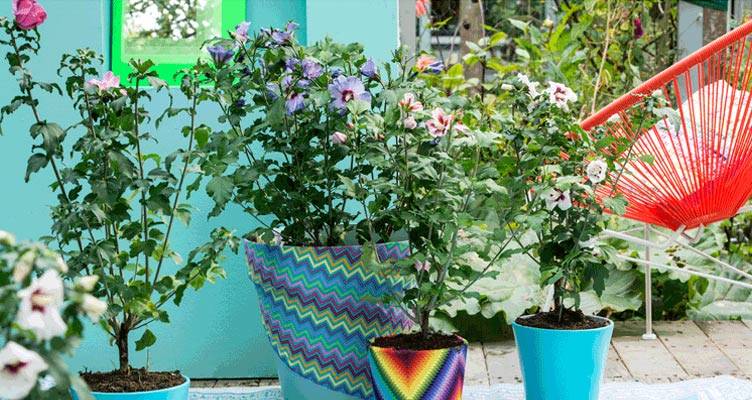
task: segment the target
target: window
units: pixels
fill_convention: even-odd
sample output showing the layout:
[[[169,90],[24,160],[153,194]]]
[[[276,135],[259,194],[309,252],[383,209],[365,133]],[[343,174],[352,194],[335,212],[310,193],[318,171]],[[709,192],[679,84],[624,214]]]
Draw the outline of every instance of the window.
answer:
[[[175,84],[173,76],[177,71],[192,64],[200,57],[206,57],[202,45],[206,40],[219,35],[225,36],[240,22],[246,19],[246,0],[114,0],[112,12],[112,69],[125,83],[130,69],[127,62],[132,59],[150,59],[156,64],[160,77],[171,84]]]

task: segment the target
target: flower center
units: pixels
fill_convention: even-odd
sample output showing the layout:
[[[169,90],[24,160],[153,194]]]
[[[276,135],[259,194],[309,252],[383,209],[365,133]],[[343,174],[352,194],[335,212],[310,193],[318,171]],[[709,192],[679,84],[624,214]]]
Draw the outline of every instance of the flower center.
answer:
[[[32,311],[43,313],[45,310],[45,308],[52,300],[50,296],[44,293],[41,289],[36,289],[31,296]]]
[[[566,93],[562,87],[557,87],[554,93],[554,96],[557,101],[561,101],[565,100],[566,96]]]
[[[18,361],[12,364],[6,364],[3,369],[13,375],[15,375],[19,373],[22,369],[28,365],[28,363],[22,361]]]
[[[346,89],[342,91],[342,99],[344,102],[348,102],[354,98],[354,94],[352,90],[350,89]]]

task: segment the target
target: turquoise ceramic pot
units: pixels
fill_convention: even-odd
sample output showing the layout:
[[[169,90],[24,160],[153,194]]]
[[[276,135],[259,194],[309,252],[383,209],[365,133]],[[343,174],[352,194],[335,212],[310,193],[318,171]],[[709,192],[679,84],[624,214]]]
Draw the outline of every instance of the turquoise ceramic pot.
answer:
[[[188,377],[184,377],[186,382],[178,386],[170,388],[152,391],[144,392],[118,393],[109,393],[93,392],[92,394],[95,400],[188,400],[189,396],[190,380]],[[80,400],[73,390],[72,395],[73,400]]]
[[[582,330],[559,330],[536,328],[513,323],[513,329],[519,355],[525,390],[526,400],[597,400],[613,329],[613,323],[608,319],[609,325],[601,328]]]

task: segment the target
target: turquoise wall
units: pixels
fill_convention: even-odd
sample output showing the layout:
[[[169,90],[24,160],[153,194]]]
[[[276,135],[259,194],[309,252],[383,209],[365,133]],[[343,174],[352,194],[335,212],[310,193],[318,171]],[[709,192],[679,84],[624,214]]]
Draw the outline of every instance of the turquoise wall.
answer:
[[[151,326],[159,339],[149,352],[131,353],[135,365],[160,370],[180,369],[193,378],[220,377],[274,377],[273,356],[261,325],[255,292],[247,276],[245,262],[241,256],[230,255],[224,264],[229,277],[196,293],[188,293],[180,309],[171,311],[172,324]],[[380,60],[388,59],[398,40],[397,0],[248,0],[248,18],[254,27],[279,26],[292,19],[301,23],[299,37],[313,41],[329,36],[341,41],[364,43],[369,54]],[[0,136],[0,229],[15,232],[19,238],[32,240],[49,233],[49,206],[55,199],[48,186],[53,177],[48,170],[34,176],[28,184],[22,180],[32,144],[28,131],[32,117],[28,111],[22,109],[3,124],[4,136]],[[62,54],[80,47],[89,47],[103,53],[109,52],[109,0],[40,0],[49,13],[48,21],[40,28],[43,38],[43,49],[30,66],[37,78],[46,81],[57,81],[55,71]],[[173,240],[175,248],[185,256],[191,247],[203,242],[213,228],[222,225],[240,232],[246,232],[253,228],[254,222],[236,209],[230,209],[222,217],[206,221],[206,214],[211,208],[211,201],[204,195],[196,195],[190,201],[196,209],[191,227],[177,226]],[[104,333],[93,325],[87,326],[85,339],[71,363],[74,369],[104,370],[116,367],[116,353],[108,344]],[[59,97],[43,96],[40,109],[43,118],[65,125],[74,121],[69,102]],[[186,121],[174,120],[161,126],[156,135],[159,141],[152,150],[165,152],[183,144],[179,129]],[[4,61],[0,77],[0,103],[5,104],[18,90],[15,82],[6,71]],[[207,106],[198,113],[203,120],[216,125],[217,110]],[[166,104],[166,96],[156,96],[153,103],[154,110],[161,110]],[[5,8],[0,14],[10,14],[10,2],[4,2]]]

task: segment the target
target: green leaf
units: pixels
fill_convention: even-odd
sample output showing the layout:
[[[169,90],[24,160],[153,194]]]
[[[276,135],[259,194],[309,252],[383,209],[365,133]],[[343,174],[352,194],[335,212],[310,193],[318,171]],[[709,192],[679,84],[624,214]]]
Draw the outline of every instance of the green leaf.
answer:
[[[528,27],[528,23],[523,21],[511,18],[509,20],[510,24],[519,29],[523,31],[526,31]]]
[[[25,181],[28,182],[31,174],[35,173],[47,165],[48,160],[45,154],[34,153],[28,160],[27,164],[27,168],[25,176]]]
[[[146,348],[150,347],[155,344],[156,340],[156,336],[148,329],[146,329],[140,339],[136,341],[136,351],[140,351]]]
[[[222,206],[226,204],[231,197],[234,188],[232,180],[228,177],[224,176],[219,176],[211,179],[206,186],[206,192],[218,205]]]
[[[621,197],[605,197],[603,200],[605,207],[615,214],[619,215],[623,215],[626,211],[627,201]]]

